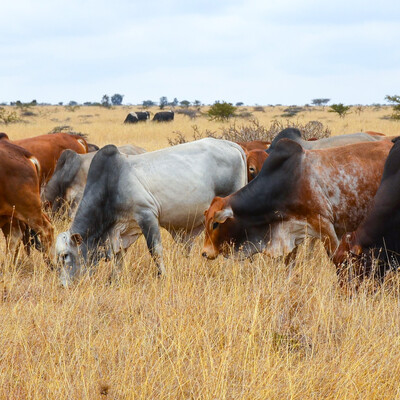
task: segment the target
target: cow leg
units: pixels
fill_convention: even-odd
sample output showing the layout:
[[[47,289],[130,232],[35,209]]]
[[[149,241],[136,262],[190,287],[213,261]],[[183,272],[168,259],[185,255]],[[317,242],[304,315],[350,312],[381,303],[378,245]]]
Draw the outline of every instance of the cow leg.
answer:
[[[165,275],[166,271],[163,260],[163,250],[162,246],[160,229],[159,225],[158,220],[154,214],[150,212],[146,211],[147,212],[142,212],[138,218],[134,218],[136,219],[141,230],[146,239],[146,242],[150,253],[158,269],[158,275]]]

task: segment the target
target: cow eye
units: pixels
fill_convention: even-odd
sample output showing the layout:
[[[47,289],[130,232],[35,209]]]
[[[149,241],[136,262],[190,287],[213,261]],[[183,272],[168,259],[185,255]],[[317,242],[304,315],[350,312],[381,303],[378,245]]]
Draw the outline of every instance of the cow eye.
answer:
[[[254,167],[250,167],[249,170],[252,174],[253,173],[255,172],[255,168]]]
[[[212,226],[213,230],[215,230],[219,225],[219,223],[218,222],[214,222]]]

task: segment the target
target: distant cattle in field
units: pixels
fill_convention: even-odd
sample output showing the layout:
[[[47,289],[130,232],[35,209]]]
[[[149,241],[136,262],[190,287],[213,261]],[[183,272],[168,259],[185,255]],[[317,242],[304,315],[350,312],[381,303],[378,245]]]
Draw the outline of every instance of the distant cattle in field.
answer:
[[[142,112],[138,111],[134,112],[129,113],[124,121],[124,123],[136,123],[141,121],[145,121],[149,119],[150,119],[150,112],[146,111]]]
[[[308,236],[322,239],[329,255],[338,246],[339,240],[346,231],[355,229],[366,216],[372,199],[378,188],[386,158],[393,144],[388,140],[365,142],[338,147],[318,150],[306,150],[295,141],[288,139],[281,139],[265,162],[259,175],[246,186],[230,196],[215,198],[206,213],[206,232],[202,256],[213,259],[221,252],[228,256],[231,250],[230,244],[234,245],[233,250],[247,257],[258,252],[263,252],[273,257],[288,254]]]
[[[348,262],[348,258],[352,258],[354,270],[362,276],[372,274],[382,279],[389,269],[397,270],[400,266],[400,152],[400,138],[397,138],[387,158],[379,188],[373,200],[372,207],[366,219],[358,226],[356,230],[343,236],[339,246],[334,255],[333,260],[337,267],[340,275],[344,272]]]
[[[22,147],[30,152],[40,163],[40,186],[45,185],[51,177],[54,171],[58,159],[64,150],[69,149],[76,151],[78,153],[83,154],[88,152],[88,145],[85,139],[78,135],[63,133],[56,133],[54,134],[49,134],[23,139],[12,141],[12,143]],[[2,134],[6,136],[0,136],[0,140],[7,140],[9,136]]]
[[[39,191],[40,187],[39,183],[40,165],[37,159],[27,150],[7,140],[0,140],[0,226],[6,238],[7,249],[15,253],[19,246],[21,239],[27,247],[30,243],[29,236],[29,228],[38,234],[41,240],[41,249],[47,252],[49,258],[53,260],[53,228],[47,217],[42,211]]]
[[[109,145],[101,149],[94,158],[90,167],[85,190],[71,227],[69,231],[59,234],[56,243],[56,252],[63,265],[61,272],[61,280],[64,285],[70,285],[75,275],[80,275],[82,263],[81,254],[85,262],[97,262],[102,255],[101,248],[105,246],[107,255],[120,258],[129,246],[144,234],[148,248],[161,274],[165,274],[160,226],[168,230],[176,240],[191,246],[192,239],[204,229],[204,212],[215,195],[225,196],[240,188],[247,182],[246,169],[246,159],[243,149],[235,143],[218,139],[206,138],[197,141],[186,143],[160,150],[134,156],[122,155],[115,146]]]
[[[174,112],[170,110],[171,111],[166,111],[158,112],[154,115],[153,120],[153,121],[160,122],[165,122],[174,120]]]
[[[78,154],[72,150],[65,150],[61,155],[57,163],[54,174],[47,184],[43,192],[43,201],[49,204],[53,213],[58,212],[64,206],[68,206],[68,213],[71,218],[74,215],[83,195],[89,169],[96,152],[92,152],[87,154]],[[123,154],[135,155],[144,153],[147,151],[140,147],[132,145],[118,146],[118,150]]]

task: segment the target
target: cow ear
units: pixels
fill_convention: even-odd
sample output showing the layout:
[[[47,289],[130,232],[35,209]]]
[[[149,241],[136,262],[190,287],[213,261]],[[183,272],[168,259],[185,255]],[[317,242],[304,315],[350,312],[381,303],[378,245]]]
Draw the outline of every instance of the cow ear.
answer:
[[[214,222],[223,223],[229,218],[233,218],[233,211],[231,207],[229,207],[215,213],[214,220]]]
[[[78,246],[80,246],[82,244],[83,240],[80,234],[78,233],[76,233],[71,235],[71,240]]]
[[[362,249],[360,245],[356,244],[358,245],[354,245],[351,249],[350,251],[351,253],[352,254],[358,256],[362,253]]]

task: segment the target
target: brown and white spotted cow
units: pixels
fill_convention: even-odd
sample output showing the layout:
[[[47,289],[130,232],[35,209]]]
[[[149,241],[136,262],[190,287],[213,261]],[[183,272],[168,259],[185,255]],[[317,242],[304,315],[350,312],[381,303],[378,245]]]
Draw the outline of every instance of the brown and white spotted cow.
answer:
[[[243,256],[249,256],[257,252],[263,252],[274,257],[289,253],[308,236],[323,239],[328,255],[338,246],[340,237],[347,231],[355,229],[367,214],[371,200],[377,191],[382,174],[385,160],[393,144],[389,141],[366,142],[323,150],[305,150],[297,143],[289,139],[282,139],[267,159],[258,177],[237,192],[224,198],[215,197],[205,214],[206,233],[202,255],[210,259],[217,257],[220,252],[229,255],[233,243],[235,252],[241,250]]]

